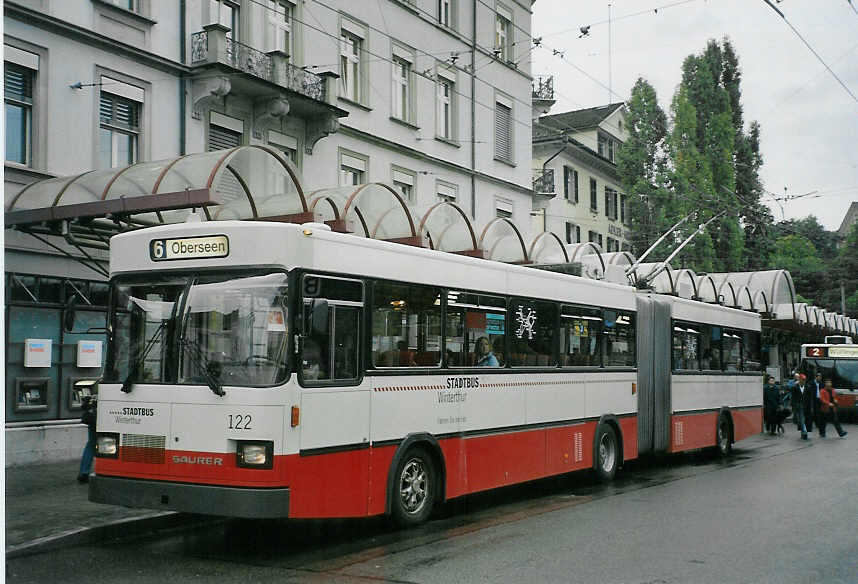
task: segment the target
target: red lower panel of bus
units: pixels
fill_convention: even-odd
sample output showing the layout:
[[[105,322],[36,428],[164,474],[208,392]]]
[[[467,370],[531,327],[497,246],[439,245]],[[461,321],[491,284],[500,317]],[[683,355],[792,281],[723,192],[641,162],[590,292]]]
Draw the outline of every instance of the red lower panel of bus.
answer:
[[[148,459],[140,453],[122,450],[119,459],[98,458],[95,471],[99,474],[158,480],[184,481],[204,484],[254,487],[290,487],[290,516],[298,518],[363,516],[385,513],[389,474],[398,445],[386,446],[305,456],[295,455],[276,456],[271,470],[237,468],[235,454],[164,451],[163,463]],[[439,441],[444,459],[446,475],[446,498],[454,498],[467,494],[592,467],[596,421],[566,426],[443,439]],[[634,416],[619,419],[623,442],[623,459],[628,460],[637,457],[637,421]]]
[[[711,411],[700,413],[671,415],[671,428],[669,452],[679,452],[715,446],[719,411]],[[762,408],[732,409],[734,441],[739,441],[762,431]]]

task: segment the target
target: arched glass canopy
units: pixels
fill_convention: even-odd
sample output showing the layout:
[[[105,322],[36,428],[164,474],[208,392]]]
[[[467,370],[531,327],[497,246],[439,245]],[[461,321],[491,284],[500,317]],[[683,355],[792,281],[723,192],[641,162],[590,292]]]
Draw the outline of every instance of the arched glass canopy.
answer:
[[[532,241],[529,252],[529,258],[536,264],[562,264],[569,263],[569,257],[565,245],[557,235],[552,232],[546,231],[538,234]]]
[[[71,177],[56,178],[34,183],[20,191],[7,205],[6,211],[62,206],[172,193],[207,188],[213,199],[220,203],[205,211],[210,220],[275,218],[282,220],[297,219],[310,220],[297,169],[275,150],[259,145],[249,145],[229,149],[188,155],[159,161],[143,162],[126,167],[92,171]],[[133,219],[145,224],[182,222],[190,211],[185,209],[136,214]]]
[[[734,291],[740,286],[747,286],[752,290],[765,290],[770,306],[769,312],[777,319],[788,320],[795,320],[794,305],[796,299],[795,288],[790,275],[787,270],[770,270],[766,271],[710,274],[715,281],[730,282]]]
[[[673,293],[681,298],[693,299],[697,298],[697,276],[691,269],[680,269],[675,271],[671,275],[673,282]]]
[[[711,276],[707,274],[697,276],[697,285],[698,297],[703,301],[709,303],[720,303],[720,300],[718,290],[718,286]]]
[[[482,257],[482,252],[479,248],[477,239],[472,224],[463,210],[456,203],[446,202],[439,202],[429,208],[424,215],[419,226],[419,234],[427,241],[432,249],[478,257]]]
[[[420,241],[411,212],[400,194],[391,186],[384,183],[369,183],[360,185],[338,187],[313,191],[309,197],[309,204],[312,209],[324,213],[327,221],[336,220],[343,222],[347,230],[359,236],[390,241],[419,245]]]
[[[601,247],[596,243],[592,242],[583,242],[585,243],[567,244],[566,249],[570,262],[579,262],[582,267],[582,276],[594,279],[600,279],[604,278],[605,266]]]
[[[513,222],[503,216],[494,219],[488,223],[481,234],[479,244],[486,259],[509,263],[523,264],[529,262],[527,251],[521,234]]]

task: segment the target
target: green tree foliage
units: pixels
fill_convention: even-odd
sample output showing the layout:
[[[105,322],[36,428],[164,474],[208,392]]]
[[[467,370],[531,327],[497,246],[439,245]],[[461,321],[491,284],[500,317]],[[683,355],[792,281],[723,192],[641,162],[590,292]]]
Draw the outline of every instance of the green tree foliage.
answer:
[[[677,220],[673,218],[675,211],[670,191],[664,186],[665,152],[665,142],[667,134],[667,117],[659,105],[655,90],[644,78],[638,78],[627,105],[628,113],[626,124],[630,136],[618,152],[617,165],[623,186],[629,197],[629,219],[632,235],[632,245],[638,254],[642,253]],[[657,249],[654,257],[663,257],[669,253],[669,248],[666,244]]]

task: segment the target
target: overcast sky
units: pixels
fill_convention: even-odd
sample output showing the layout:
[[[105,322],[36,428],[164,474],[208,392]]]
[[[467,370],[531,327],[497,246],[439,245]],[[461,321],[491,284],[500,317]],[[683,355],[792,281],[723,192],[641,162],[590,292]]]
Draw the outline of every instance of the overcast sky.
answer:
[[[761,123],[764,188],[778,195],[799,195],[818,190],[817,194],[779,203],[765,198],[777,220],[816,215],[827,229],[837,230],[851,202],[858,201],[858,104],[764,0],[535,0],[532,37],[542,37],[543,48],[532,51],[532,73],[554,75],[556,103],[551,113],[602,105],[611,101],[627,100],[637,77],[645,77],[656,89],[661,105],[669,115],[670,102],[681,77],[681,63],[687,55],[701,52],[709,39],[730,38],[739,58],[742,75],[742,99],[746,126],[752,119]],[[776,6],[854,94],[858,96],[858,15],[846,0],[783,0]],[[610,85],[615,95],[609,94],[609,4],[612,17]],[[591,25],[589,35],[579,39],[578,27]],[[564,60],[552,54],[553,50],[564,51]]]

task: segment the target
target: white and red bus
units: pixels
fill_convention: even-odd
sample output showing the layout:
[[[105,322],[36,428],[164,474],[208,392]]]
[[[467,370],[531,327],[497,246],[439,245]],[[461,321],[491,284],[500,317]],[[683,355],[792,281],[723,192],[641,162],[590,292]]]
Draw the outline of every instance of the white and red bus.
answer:
[[[847,338],[849,344],[837,343],[804,344],[801,348],[801,361],[799,370],[807,374],[809,379],[813,379],[817,373],[821,373],[824,379],[831,379],[837,397],[838,407],[842,410],[842,414],[858,415],[858,344],[851,344],[851,338]]]
[[[351,517],[389,514],[402,525],[423,522],[437,503],[470,493],[590,468],[609,480],[623,462],[649,452],[673,452],[715,446],[727,454],[733,442],[762,431],[762,388],[759,357],[760,318],[757,314],[637,290],[628,286],[331,232],[325,225],[195,221],[123,233],[111,239],[111,300],[108,359],[99,391],[96,464],[89,499],[104,503],[241,517]]]

